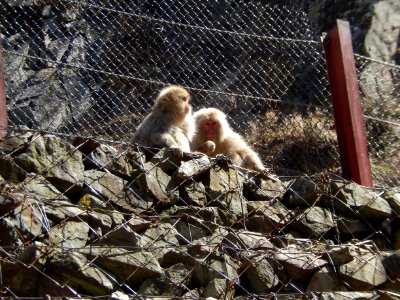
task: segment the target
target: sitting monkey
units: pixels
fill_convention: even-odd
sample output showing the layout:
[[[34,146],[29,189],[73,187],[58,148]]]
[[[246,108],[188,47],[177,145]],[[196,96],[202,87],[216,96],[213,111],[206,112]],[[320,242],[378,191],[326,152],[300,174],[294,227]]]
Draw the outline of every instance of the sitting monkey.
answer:
[[[224,155],[232,161],[232,163],[240,167],[260,172],[263,172],[265,169],[259,157],[244,140],[240,135],[232,130],[227,121],[226,116],[223,112],[215,108],[204,108],[194,113],[195,133],[191,144],[191,148],[204,153],[212,157],[214,157],[220,154]]]
[[[187,90],[179,86],[170,86],[161,90],[149,115],[148,114],[139,126],[133,137],[133,142],[143,146],[162,148],[167,147],[171,149],[176,156],[182,157],[184,152],[190,152],[190,142],[192,138],[194,130],[194,124],[191,112],[191,107],[189,103],[190,95]]]

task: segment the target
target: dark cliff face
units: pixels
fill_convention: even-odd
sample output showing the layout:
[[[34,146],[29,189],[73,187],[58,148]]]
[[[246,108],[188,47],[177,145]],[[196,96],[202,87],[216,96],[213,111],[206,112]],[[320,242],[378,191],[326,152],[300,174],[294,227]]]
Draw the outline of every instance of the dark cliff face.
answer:
[[[341,19],[349,21],[351,26],[353,41],[353,46],[356,53],[362,54],[368,56],[368,52],[365,48],[365,40],[367,35],[371,28],[374,15],[378,12],[382,12],[394,15],[400,12],[396,6],[396,1],[374,0],[306,0],[282,1],[276,1],[264,1],[266,2],[278,5],[297,6],[301,9],[307,12],[310,18],[314,22],[317,31],[321,33],[329,31],[335,24],[336,19]],[[393,31],[399,26],[393,23]],[[390,23],[392,20],[386,19],[385,21]],[[379,59],[378,56],[373,58]]]

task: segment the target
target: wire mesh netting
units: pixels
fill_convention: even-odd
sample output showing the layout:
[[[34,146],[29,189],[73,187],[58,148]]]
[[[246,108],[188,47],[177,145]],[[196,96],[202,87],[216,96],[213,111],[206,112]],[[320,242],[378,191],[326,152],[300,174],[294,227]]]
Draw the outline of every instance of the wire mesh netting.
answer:
[[[133,2],[57,1],[57,3],[37,2],[23,6],[8,4],[4,8],[2,27],[8,103],[11,127],[26,125],[31,129],[128,141],[141,119],[149,112],[156,94],[162,86],[173,83],[186,87],[192,92],[194,109],[215,106],[227,113],[234,128],[244,135],[262,156],[265,162],[279,168],[301,173],[338,169],[338,163],[322,49],[305,14],[300,11],[274,7],[259,3],[216,1],[198,3],[193,1]]]
[[[389,190],[369,190],[331,175],[323,175],[290,177],[267,175],[260,177],[240,172],[224,160],[210,159],[206,156],[177,158],[168,150],[162,150],[147,162],[142,152],[133,151],[129,144],[99,142],[74,138],[67,139],[49,134],[24,132],[13,135],[0,144],[0,150],[7,155],[1,157],[0,180],[0,232],[1,292],[3,297],[70,297],[128,299],[193,299],[212,297],[216,299],[286,299],[290,297],[315,297],[319,299],[374,299],[381,296],[397,299],[399,295],[399,254],[393,250],[400,247],[399,231],[400,193]]]
[[[9,121],[12,132],[0,145],[0,297],[52,297],[122,299],[214,299],[291,299],[295,297],[326,299],[369,299],[399,297],[400,197],[398,190],[389,188],[366,189],[338,177],[338,154],[321,43],[315,35],[306,15],[300,11],[253,1],[5,1],[0,11]],[[149,158],[130,142],[137,125],[149,111],[159,90],[168,84],[179,84],[191,91],[194,110],[214,105],[227,113],[230,123],[258,152],[267,166],[272,166],[276,175],[245,172],[224,159],[188,154],[181,158],[164,148]],[[380,185],[388,186],[397,181],[388,182],[384,174]]]
[[[356,55],[357,70],[362,98],[362,102],[367,132],[367,138],[372,166],[372,169],[376,182],[389,186],[400,186],[400,171],[397,167],[400,157],[400,66],[380,62],[360,55]]]

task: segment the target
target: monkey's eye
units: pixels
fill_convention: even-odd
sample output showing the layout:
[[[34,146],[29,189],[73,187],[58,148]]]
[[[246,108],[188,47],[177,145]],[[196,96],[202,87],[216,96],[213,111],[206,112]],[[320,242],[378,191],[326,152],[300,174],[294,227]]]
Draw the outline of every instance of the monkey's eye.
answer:
[[[190,99],[188,97],[182,97],[182,101],[186,102]]]

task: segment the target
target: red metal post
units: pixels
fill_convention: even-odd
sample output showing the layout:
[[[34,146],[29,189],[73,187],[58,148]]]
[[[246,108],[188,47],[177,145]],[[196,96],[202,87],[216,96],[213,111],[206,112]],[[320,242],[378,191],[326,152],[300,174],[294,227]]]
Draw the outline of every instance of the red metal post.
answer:
[[[4,138],[7,135],[8,125],[7,107],[6,103],[5,82],[4,73],[3,62],[2,49],[2,45],[1,36],[0,39],[0,139]]]
[[[337,19],[336,25],[328,34],[324,41],[324,46],[327,64],[329,82],[333,105],[335,125],[337,133],[342,169],[343,177],[367,187],[373,187],[373,181],[367,146],[364,121],[362,111],[361,102],[361,98],[358,85],[349,22]]]

